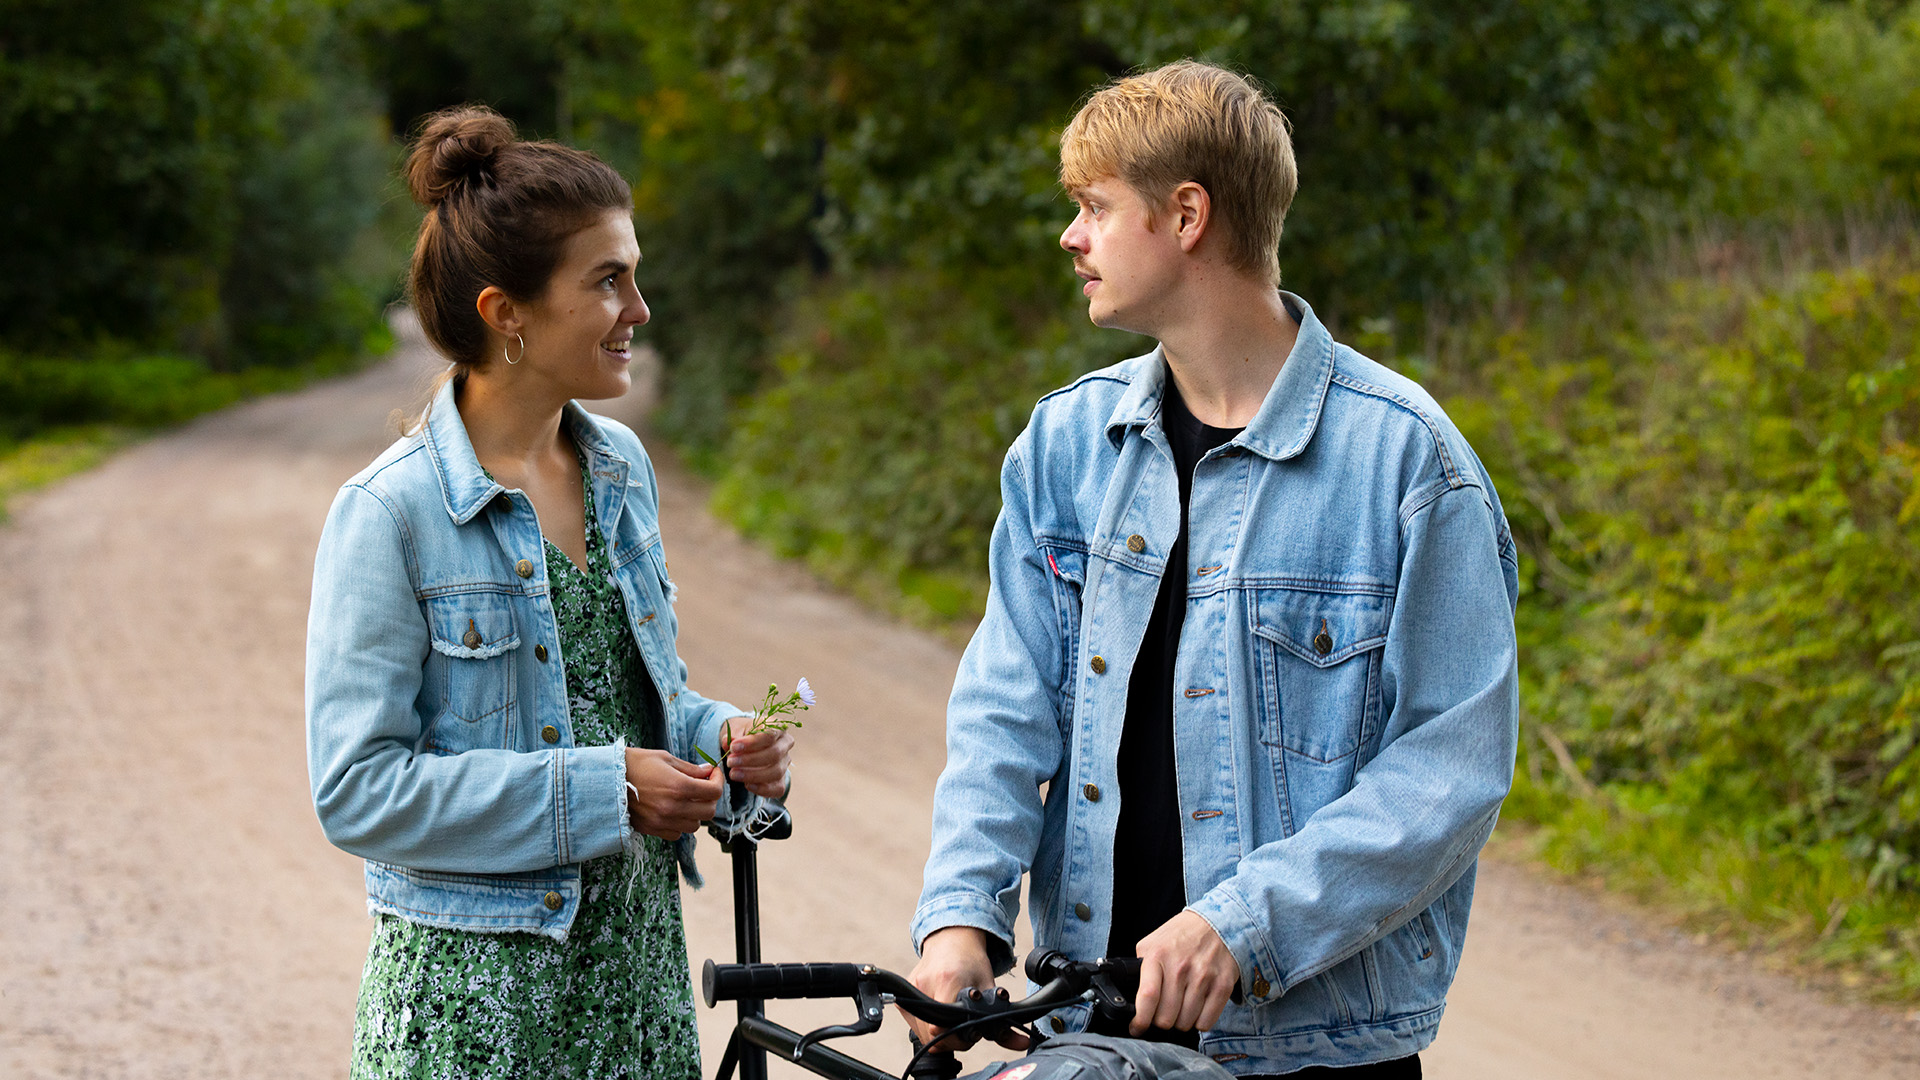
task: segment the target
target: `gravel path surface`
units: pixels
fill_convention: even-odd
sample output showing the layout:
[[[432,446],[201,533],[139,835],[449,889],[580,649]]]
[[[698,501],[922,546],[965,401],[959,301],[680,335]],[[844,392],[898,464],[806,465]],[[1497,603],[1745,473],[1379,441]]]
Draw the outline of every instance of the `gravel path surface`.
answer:
[[[307,799],[301,713],[303,636],[313,549],[332,492],[386,443],[389,413],[412,402],[433,367],[416,340],[392,360],[353,378],[235,408],[128,451],[94,471],[17,503],[0,540],[0,888],[0,1077],[340,1077],[345,1071],[354,997],[368,933],[358,861],[326,845]],[[912,958],[903,934],[918,891],[932,783],[943,761],[942,710],[958,654],[949,644],[873,615],[739,540],[704,512],[704,488],[663,459],[663,519],[681,593],[682,651],[704,693],[743,702],[805,673],[822,696],[803,733],[794,804],[801,834],[762,853],[768,959],[863,960],[905,970]],[[1452,1008],[1426,1064],[1432,1078],[1920,1077],[1920,1015],[1838,1004],[1517,865],[1489,862]],[[708,845],[709,888],[686,894],[692,956],[731,956],[729,890],[724,859]],[[853,1050],[883,1066],[905,1062],[896,1020]],[[793,1026],[850,1020],[846,1003],[811,1003],[775,1012]],[[702,1011],[708,1068],[724,1040],[726,1015]]]

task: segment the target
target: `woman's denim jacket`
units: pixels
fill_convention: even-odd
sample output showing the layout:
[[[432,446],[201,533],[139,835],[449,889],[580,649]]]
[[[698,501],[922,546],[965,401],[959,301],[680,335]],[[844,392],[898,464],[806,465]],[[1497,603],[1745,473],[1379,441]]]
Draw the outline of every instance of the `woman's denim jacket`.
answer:
[[[330,842],[365,859],[369,910],[432,925],[486,932],[531,931],[563,940],[579,906],[581,861],[621,851],[629,839],[623,746],[576,746],[544,545],[532,504],[522,493],[505,491],[478,464],[449,385],[438,395],[421,430],[396,442],[341,489],[332,506],[318,549],[308,636],[306,704],[310,778],[317,815]],[[630,429],[569,404],[564,418],[585,456],[596,509],[630,630],[664,700],[669,750],[694,761],[696,744],[717,758],[719,726],[741,711],[687,690],[685,665],[677,657],[672,585],[660,544],[656,479],[642,446]],[[682,863],[690,869],[691,837],[682,837]]]
[[[1482,465],[1434,401],[1414,383],[1335,343],[1300,298],[1281,294],[1300,323],[1297,343],[1252,423],[1197,464],[1190,507],[1188,606],[1175,672],[1174,739],[1187,906],[1210,922],[1238,962],[1245,1005],[1229,1007],[1202,1047],[1237,1073],[1276,1073],[1313,1065],[1346,1066],[1413,1054],[1432,1040],[1463,945],[1477,856],[1511,782],[1517,730],[1516,554],[1500,504]],[[1131,671],[1181,519],[1174,465],[1159,419],[1166,365],[1158,351],[1091,374],[1043,399],[1005,459],[986,613],[965,654],[949,706],[948,763],[937,788],[931,853],[913,938],[953,924],[983,928],[1008,964],[1023,871],[1030,871],[1034,944],[1088,959],[1107,950],[1115,831],[1123,797],[1115,770]],[[1066,1029],[1085,1023],[1082,1011],[1054,1017]]]

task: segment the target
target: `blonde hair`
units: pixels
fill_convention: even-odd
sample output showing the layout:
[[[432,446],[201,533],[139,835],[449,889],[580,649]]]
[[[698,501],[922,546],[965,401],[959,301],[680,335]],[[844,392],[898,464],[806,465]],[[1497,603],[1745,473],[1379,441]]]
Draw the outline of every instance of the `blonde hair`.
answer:
[[[1070,193],[1108,176],[1117,178],[1141,195],[1156,212],[1180,183],[1191,181],[1206,189],[1221,229],[1229,262],[1242,271],[1279,283],[1278,247],[1285,217],[1298,186],[1289,123],[1277,105],[1244,76],[1209,64],[1185,60],[1121,78],[1094,93],[1062,132],[1060,179]]]

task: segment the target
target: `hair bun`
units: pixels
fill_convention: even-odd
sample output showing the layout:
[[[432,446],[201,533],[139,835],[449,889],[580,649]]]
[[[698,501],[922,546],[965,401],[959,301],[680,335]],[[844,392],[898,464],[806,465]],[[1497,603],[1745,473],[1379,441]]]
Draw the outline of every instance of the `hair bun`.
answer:
[[[434,208],[470,183],[492,184],[494,167],[502,151],[516,142],[515,129],[509,120],[485,106],[463,106],[442,110],[426,118],[406,163],[406,175],[412,197],[423,206]]]

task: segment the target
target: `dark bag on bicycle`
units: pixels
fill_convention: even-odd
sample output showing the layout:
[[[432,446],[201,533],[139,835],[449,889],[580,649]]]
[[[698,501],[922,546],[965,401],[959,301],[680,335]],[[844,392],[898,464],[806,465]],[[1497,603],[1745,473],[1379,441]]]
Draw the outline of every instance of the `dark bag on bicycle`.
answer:
[[[1070,1034],[1051,1037],[1030,1055],[1013,1061],[997,1062],[960,1080],[1232,1080],[1231,1074],[1210,1057],[1178,1045],[1096,1034]]]

